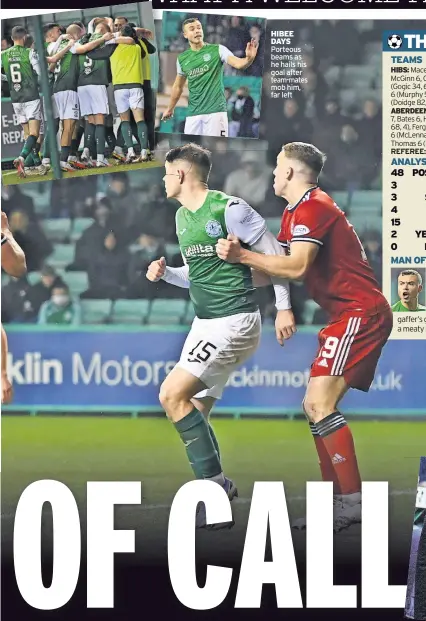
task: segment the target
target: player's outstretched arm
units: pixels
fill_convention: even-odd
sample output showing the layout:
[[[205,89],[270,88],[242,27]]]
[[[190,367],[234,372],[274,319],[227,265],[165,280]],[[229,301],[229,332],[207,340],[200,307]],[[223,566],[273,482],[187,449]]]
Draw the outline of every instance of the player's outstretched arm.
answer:
[[[186,76],[182,75],[177,75],[174,83],[172,88],[169,106],[163,114],[162,119],[167,120],[173,117],[174,111],[175,108],[182,95],[186,80]]]
[[[217,253],[219,257],[228,262],[233,263],[240,263],[249,266],[254,269],[261,271],[271,276],[295,280],[302,280],[315,259],[318,252],[319,247],[316,243],[306,242],[292,243],[290,256],[279,255],[281,256],[265,255],[242,248],[238,239],[234,236],[229,236],[227,240],[218,240]]]
[[[2,211],[1,216],[1,267],[11,276],[18,278],[24,275],[27,270],[25,254],[14,238],[12,233],[9,228],[8,221],[6,214]]]
[[[101,37],[92,41],[90,41],[84,44],[79,44],[77,43],[73,49],[73,52],[77,54],[86,54],[101,46],[106,42],[114,39],[114,33],[108,32]]]
[[[46,60],[49,65],[56,65],[56,63],[60,61],[71,49],[74,45],[75,44],[75,40],[73,39],[69,39],[67,45],[55,54],[51,56],[46,56]]]
[[[162,257],[158,260],[154,261],[149,265],[146,276],[151,282],[158,282],[159,280],[163,280],[168,283],[183,288],[189,288],[190,283],[189,278],[189,266],[185,265],[181,267],[175,268],[168,267],[166,264],[166,259]]]
[[[12,386],[7,374],[7,363],[8,345],[7,336],[3,327],[1,324],[1,390],[2,392],[1,397],[1,401],[2,405],[10,403],[13,397],[13,393]]]
[[[238,70],[244,70],[248,68],[254,61],[257,55],[258,49],[258,43],[253,39],[247,43],[245,57],[243,58],[239,58],[233,55],[229,56],[226,61],[229,65]]]

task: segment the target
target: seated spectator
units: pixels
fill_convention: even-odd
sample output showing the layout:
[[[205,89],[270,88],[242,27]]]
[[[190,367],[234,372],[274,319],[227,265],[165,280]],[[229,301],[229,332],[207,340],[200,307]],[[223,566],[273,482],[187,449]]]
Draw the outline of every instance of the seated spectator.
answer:
[[[266,164],[265,159],[265,151],[259,151],[249,150],[242,153],[241,160],[242,167],[236,169],[227,176],[225,183],[224,192],[232,196],[239,196],[249,203],[253,208],[262,210],[270,181],[269,175],[271,171]]]
[[[145,277],[146,271],[151,262],[158,259],[166,254],[164,243],[161,238],[154,236],[153,231],[148,234],[144,233],[139,236],[137,243],[140,249],[133,253],[130,259],[128,270],[128,279],[129,285],[127,297],[132,299],[151,296],[153,292],[153,288],[148,286],[150,284]]]
[[[65,325],[79,325],[81,322],[81,307],[79,302],[71,297],[68,286],[64,282],[56,281],[54,286],[53,286],[50,299],[42,304],[38,318],[38,323],[42,325],[50,324]]]
[[[334,151],[329,154],[329,159],[324,169],[324,180],[329,190],[356,190],[361,188],[368,189],[371,183],[377,174],[377,170],[378,162],[375,162],[374,154],[368,145],[361,143],[358,134],[352,125],[346,124],[342,128],[339,142]]]
[[[1,187],[2,209],[10,219],[10,215],[13,210],[18,210],[26,214],[30,221],[36,221],[36,216],[34,202],[31,197],[23,193],[18,185],[2,185]]]
[[[128,285],[128,276],[127,271],[130,258],[128,249],[117,243],[117,238],[114,232],[111,231],[104,237],[103,246],[99,252],[93,253],[88,267],[89,289],[80,296],[81,298],[104,299],[116,299],[125,297]]]
[[[11,277],[8,283],[2,289],[2,294],[1,315],[3,323],[30,323],[34,322],[37,316],[31,297],[31,287],[26,274],[20,278]]]
[[[10,229],[13,234],[16,241],[21,247],[25,254],[28,271],[36,271],[40,269],[46,258],[50,255],[53,250],[53,246],[47,238],[39,224],[36,220],[31,221],[28,214],[18,208],[11,211],[9,218]]]
[[[104,197],[97,197],[96,208],[94,214],[94,221],[83,233],[80,239],[76,242],[74,260],[72,264],[68,266],[67,271],[87,271],[92,260],[92,257],[101,252],[104,245],[104,241],[107,234],[112,231],[122,238],[124,237],[123,228],[118,218],[113,215],[112,207],[108,198]]]
[[[231,119],[229,129],[229,137],[240,137],[253,138],[253,119],[255,107],[255,103],[248,88],[243,86],[237,89],[235,96],[231,97],[228,103]]]
[[[53,287],[58,279],[58,277],[54,269],[50,265],[46,265],[42,268],[40,281],[33,285],[29,294],[35,314],[38,315],[42,304],[50,299]]]

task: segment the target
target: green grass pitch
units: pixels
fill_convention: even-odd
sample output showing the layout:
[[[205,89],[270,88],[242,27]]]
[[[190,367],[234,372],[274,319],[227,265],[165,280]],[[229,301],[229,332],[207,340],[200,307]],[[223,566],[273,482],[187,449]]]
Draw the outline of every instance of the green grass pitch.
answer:
[[[99,168],[94,168],[82,170],[77,170],[67,173],[63,173],[62,178],[68,179],[99,174],[110,174],[114,172],[124,172],[137,170],[157,167],[161,165],[158,161],[153,161],[141,163],[128,164],[128,165],[118,163],[116,166],[113,159],[109,160],[112,165],[111,167]],[[24,178],[19,178],[15,170],[2,171],[2,180],[5,185],[10,185],[30,183],[45,181],[54,181],[54,174],[52,170],[47,174],[43,176],[34,175],[30,175]]]
[[[168,510],[178,489],[192,477],[183,446],[172,425],[165,419],[158,418],[60,417],[24,417],[4,416],[2,423],[2,511],[3,541],[8,545],[11,540],[14,508],[24,488],[33,481],[43,479],[57,479],[70,487],[80,507],[85,507],[86,480],[141,480],[143,498],[141,507],[119,514],[128,528],[140,511],[144,518],[136,518],[158,534],[158,542],[166,537]],[[304,513],[306,482],[320,479],[313,441],[305,421],[212,418],[221,447],[224,470],[238,485],[240,497],[235,506],[237,525],[232,531],[235,540],[243,544],[254,481],[284,481],[291,520]],[[409,550],[420,455],[424,454],[424,422],[352,421],[351,426],[355,439],[363,480],[389,481],[390,529],[399,545]],[[156,538],[151,532],[148,540],[152,546]],[[227,537],[226,530],[223,546],[228,550]],[[159,543],[154,554],[165,547]]]

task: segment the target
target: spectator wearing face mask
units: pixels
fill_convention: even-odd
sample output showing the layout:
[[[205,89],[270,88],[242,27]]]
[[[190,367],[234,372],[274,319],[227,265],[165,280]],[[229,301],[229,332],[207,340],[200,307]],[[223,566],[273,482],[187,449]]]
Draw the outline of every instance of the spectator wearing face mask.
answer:
[[[81,322],[81,308],[79,302],[71,297],[68,286],[62,282],[56,282],[52,290],[51,298],[41,306],[38,319],[38,323],[42,325],[50,324],[63,325],[79,325]]]

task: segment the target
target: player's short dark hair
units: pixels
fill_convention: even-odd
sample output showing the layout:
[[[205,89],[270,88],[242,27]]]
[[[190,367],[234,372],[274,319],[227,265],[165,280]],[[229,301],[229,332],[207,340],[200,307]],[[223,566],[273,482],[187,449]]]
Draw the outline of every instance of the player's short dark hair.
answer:
[[[24,42],[25,47],[30,48],[31,48],[34,42],[34,38],[29,34],[27,34],[25,38],[25,44]]]
[[[116,20],[123,20],[127,23],[128,23],[128,19],[124,16],[117,16],[114,18],[114,22]]]
[[[12,29],[11,34],[12,41],[13,40],[21,40],[25,38],[28,33],[24,26],[16,26]]]
[[[401,271],[398,278],[401,276],[416,276],[420,285],[422,285],[422,277],[420,273],[416,270],[412,269],[407,269],[402,271]]]
[[[193,166],[195,166],[199,172],[202,182],[207,184],[212,165],[211,160],[211,152],[201,146],[194,143],[190,143],[172,149],[166,154],[165,161],[171,163],[180,160],[188,162]]]
[[[184,20],[182,24],[182,32],[185,28],[185,26],[191,23],[198,22],[200,22],[200,19],[197,17],[192,17]]]
[[[54,22],[49,22],[43,26],[43,32],[44,36],[46,36],[48,32],[54,28],[60,28],[60,26],[58,23]]]
[[[321,173],[326,160],[326,155],[313,145],[311,144],[300,142],[293,142],[284,145],[282,149],[287,157],[301,162],[311,169],[316,174],[317,178]]]

